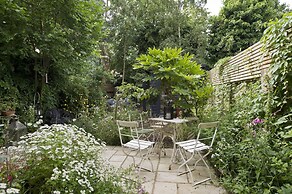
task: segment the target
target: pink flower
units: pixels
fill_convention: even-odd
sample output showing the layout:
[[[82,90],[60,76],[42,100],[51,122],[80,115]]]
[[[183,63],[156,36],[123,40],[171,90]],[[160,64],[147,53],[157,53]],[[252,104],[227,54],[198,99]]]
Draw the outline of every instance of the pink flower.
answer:
[[[251,122],[253,126],[254,125],[255,125],[263,123],[265,121],[263,119],[259,119],[258,117]]]
[[[9,183],[11,183],[13,179],[14,178],[10,175],[8,175],[7,179]]]

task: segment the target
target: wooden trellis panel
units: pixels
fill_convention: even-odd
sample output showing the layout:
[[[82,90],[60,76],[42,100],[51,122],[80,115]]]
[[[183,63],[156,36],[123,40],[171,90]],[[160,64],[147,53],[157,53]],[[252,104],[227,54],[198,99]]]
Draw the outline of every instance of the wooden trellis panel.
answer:
[[[245,50],[239,53],[230,59],[223,69],[220,73],[219,67],[215,67],[209,72],[211,81],[213,85],[243,81],[258,78],[263,78],[267,71],[272,61],[269,53],[265,53],[262,49],[262,43],[258,42]],[[291,38],[292,35],[292,29],[288,29],[288,34]]]
[[[262,77],[266,70],[269,66],[271,62],[271,59],[268,54],[263,52],[261,48],[262,48],[262,43],[258,42],[247,49],[232,57],[223,69],[223,71],[219,73],[219,67],[215,68],[210,71],[210,75],[213,85],[216,85],[224,83],[229,83],[246,80]]]

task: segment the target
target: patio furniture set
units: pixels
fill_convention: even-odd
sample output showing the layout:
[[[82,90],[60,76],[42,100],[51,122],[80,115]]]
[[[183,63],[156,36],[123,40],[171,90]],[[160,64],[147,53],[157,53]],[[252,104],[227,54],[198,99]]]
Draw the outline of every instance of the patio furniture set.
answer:
[[[163,142],[166,137],[169,137],[173,143],[172,155],[170,161],[169,169],[170,171],[173,163],[180,163],[178,170],[178,176],[189,173],[194,186],[204,182],[211,180],[211,173],[210,168],[205,158],[211,153],[213,144],[214,143],[219,124],[218,122],[198,123],[198,132],[196,138],[190,139],[183,141],[178,141],[179,125],[190,121],[189,119],[173,118],[175,119],[153,118],[148,118],[150,127],[146,129],[144,126],[144,122],[140,114],[140,121],[128,121],[118,120],[116,121],[119,132],[120,142],[124,153],[133,158],[133,164],[138,168],[139,172],[142,169],[153,172],[153,165],[150,158],[150,154],[158,153],[159,157],[164,148]],[[196,169],[197,163],[202,161],[209,171],[209,178],[196,182],[195,183],[191,172]],[[147,169],[143,167],[143,163],[147,160],[151,165],[151,169]],[[195,166],[191,169],[190,162],[195,160]],[[139,158],[139,162],[136,162],[137,157]],[[204,133],[204,129],[209,132]],[[186,170],[182,171],[183,166]]]

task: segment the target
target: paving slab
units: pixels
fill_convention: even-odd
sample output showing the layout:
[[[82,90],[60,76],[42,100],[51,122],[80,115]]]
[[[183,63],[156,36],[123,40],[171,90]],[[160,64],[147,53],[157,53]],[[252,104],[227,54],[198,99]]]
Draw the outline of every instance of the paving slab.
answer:
[[[156,181],[154,185],[154,188],[152,193],[155,194],[177,194],[177,185],[176,183],[160,182]]]
[[[150,194],[153,193],[153,190],[155,182],[154,180],[152,181],[143,183],[142,186],[146,192]]]
[[[154,172],[149,172],[142,169],[137,175],[141,181],[144,189],[146,191],[150,194],[183,194],[187,193],[204,194],[224,194],[228,193],[221,187],[217,185],[219,185],[215,175],[212,170],[212,181],[216,183],[215,185],[210,181],[208,181],[199,185],[195,186],[191,183],[190,174],[185,174],[177,177],[179,164],[173,163],[170,170],[169,167],[171,161],[172,149],[165,149],[166,155],[162,153],[161,155],[155,154],[151,155],[150,158],[153,164]],[[125,155],[120,146],[107,146],[103,152],[102,157],[106,160],[113,166],[117,168],[128,168],[132,166],[133,162],[132,158]],[[192,173],[195,181],[204,180],[209,174],[207,169],[203,163],[199,163],[196,168]],[[142,165],[144,167],[150,169],[152,164],[145,160]],[[135,157],[136,162],[139,162],[139,157]],[[180,169],[184,171],[184,168]]]
[[[202,184],[198,186],[193,186],[190,184],[178,184],[178,193],[176,194],[227,194],[225,190],[220,187],[216,187],[215,185],[206,184]]]
[[[157,176],[156,181],[162,182],[177,183],[188,183],[187,175],[177,176],[177,173],[169,172],[157,172]]]

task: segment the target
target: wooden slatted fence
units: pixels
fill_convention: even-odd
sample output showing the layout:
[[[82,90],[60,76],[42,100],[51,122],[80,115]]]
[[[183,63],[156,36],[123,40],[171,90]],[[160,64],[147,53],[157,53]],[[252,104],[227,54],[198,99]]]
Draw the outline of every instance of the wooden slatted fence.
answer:
[[[234,56],[228,61],[224,67],[220,67],[218,66],[214,68],[209,72],[211,81],[213,85],[216,85],[236,82],[254,79],[262,79],[263,84],[263,78],[267,71],[272,61],[270,57],[270,53],[264,52],[262,48],[262,43],[258,42],[250,47]],[[288,31],[289,36],[292,37],[292,27]]]

